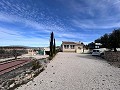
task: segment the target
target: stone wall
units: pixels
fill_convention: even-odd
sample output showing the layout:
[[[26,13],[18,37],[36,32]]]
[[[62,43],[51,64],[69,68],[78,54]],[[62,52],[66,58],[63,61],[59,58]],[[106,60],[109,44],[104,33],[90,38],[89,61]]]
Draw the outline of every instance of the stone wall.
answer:
[[[107,51],[105,53],[105,59],[108,61],[115,62],[116,61],[120,61],[120,51],[117,52]]]

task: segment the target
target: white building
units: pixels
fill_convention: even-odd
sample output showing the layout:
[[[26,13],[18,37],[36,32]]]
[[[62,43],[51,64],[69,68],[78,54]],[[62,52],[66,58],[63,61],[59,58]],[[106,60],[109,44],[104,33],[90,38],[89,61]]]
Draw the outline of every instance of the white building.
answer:
[[[84,46],[84,44],[80,42],[70,42],[62,41],[62,51],[65,52],[72,52],[81,53],[85,50],[83,50]]]

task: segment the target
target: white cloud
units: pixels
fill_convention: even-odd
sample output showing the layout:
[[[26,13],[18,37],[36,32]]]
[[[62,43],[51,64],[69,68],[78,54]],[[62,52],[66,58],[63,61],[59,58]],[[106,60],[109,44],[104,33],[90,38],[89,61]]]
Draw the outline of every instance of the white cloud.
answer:
[[[42,33],[42,31],[47,32],[49,33],[53,31],[56,32],[60,31],[64,31],[66,30],[62,27],[55,24],[50,23],[52,22],[46,23],[42,23],[44,22],[39,23],[35,21],[27,20],[28,19],[18,17],[14,15],[9,15],[1,13],[0,14],[0,21],[12,23],[22,23],[27,27],[31,27],[37,30],[40,30]]]
[[[57,0],[61,3],[61,7],[63,4],[66,11],[67,9],[68,13],[68,16],[64,16],[69,18],[63,22],[61,22],[61,21],[57,15],[52,16],[54,13],[51,12],[52,10],[47,9],[47,13],[49,12],[50,15],[47,15],[45,11],[38,10],[41,8],[36,8],[37,5],[32,3],[33,2],[29,0],[28,3],[24,4],[23,2],[19,3],[21,1],[16,1],[16,3],[14,5],[11,0],[9,1],[1,0],[0,3],[0,10],[1,8],[0,15],[0,21],[12,24],[20,23],[24,27],[32,29],[35,34],[37,33],[35,31],[42,33],[46,33],[46,34],[50,35],[50,32],[54,32],[56,37],[57,37],[59,43],[64,40],[79,40],[79,39],[87,42],[86,38],[93,37],[98,35],[97,33],[94,35],[83,33],[80,32],[81,28],[87,31],[90,30],[96,29],[96,33],[98,29],[109,29],[113,28],[120,27],[120,20],[119,22],[120,14],[120,9],[119,0],[82,0],[84,1],[78,0],[65,0]],[[31,38],[26,37],[22,34],[22,30],[21,32],[17,32],[17,30],[10,29],[9,31],[9,28],[4,28],[0,27],[0,34],[1,34],[0,38],[4,38],[3,42],[4,44],[9,42],[10,43],[14,42],[14,44],[18,43],[18,44],[22,43],[27,44],[34,44],[38,45],[39,43],[38,41],[42,42],[40,43],[42,44],[46,44],[49,42],[45,42],[43,41],[48,41],[48,36],[47,38],[43,38],[41,39],[35,36],[34,36]],[[78,32],[73,32],[72,30],[74,27],[78,29]],[[66,26],[63,24],[68,23],[72,25],[70,26]],[[4,11],[1,10],[4,9]],[[6,41],[6,42],[4,41],[5,39]],[[9,41],[11,40],[12,42]],[[38,14],[39,12],[39,16]]]
[[[0,37],[2,40],[2,44],[4,45],[8,44],[6,45],[11,45],[15,44],[16,46],[16,44],[23,45],[29,45],[27,46],[31,45],[35,46],[36,45],[42,45],[46,44],[44,45],[49,46],[49,39],[45,37],[43,36],[45,35],[40,35],[44,37],[45,38],[40,38],[36,37],[35,33],[33,34],[35,35],[31,37],[33,38],[31,38],[24,36],[22,31],[17,32],[19,31],[16,28],[16,31],[13,27],[13,29],[6,27],[7,28],[0,27],[0,32],[1,36]],[[70,36],[73,37],[70,35],[68,36],[67,33],[66,35],[64,34],[66,28],[64,28],[60,26],[54,24],[54,25],[43,24],[33,21],[32,21],[22,18],[12,15],[8,15],[3,13],[0,13],[0,21],[2,22],[13,23],[11,24],[19,23],[23,24],[26,28],[27,27],[34,29],[33,30],[34,33],[37,29],[37,32],[41,33],[43,32],[48,34],[49,36],[52,31],[54,32],[56,37],[59,37],[57,36],[62,35],[63,38],[61,39],[65,39],[66,36],[67,35],[67,37],[70,37]],[[28,34],[27,33],[29,34],[29,32],[24,32],[24,33]],[[61,42],[56,42],[59,43]]]
[[[69,5],[66,7],[69,7],[70,11],[75,14],[74,15],[72,19],[71,17],[71,25],[85,29],[107,29],[116,28],[120,27],[120,20],[119,22],[120,16],[120,4],[119,6],[120,1],[118,0],[91,0],[77,1],[79,0],[70,0],[69,2],[68,0]],[[65,4],[66,6],[66,3]]]
[[[1,28],[0,26],[0,38],[3,46],[4,45],[17,45],[32,46],[49,46],[49,40],[46,38],[39,38],[35,37],[29,38],[26,37],[21,34],[20,33],[22,32],[18,32],[14,30],[14,31],[10,29],[5,28]]]
[[[106,21],[108,20],[104,21],[99,20],[101,21],[97,20],[96,21],[90,20],[86,20],[82,21],[78,19],[73,19],[75,20],[72,20],[73,25],[77,27],[79,27],[85,29],[107,29],[116,28],[120,27],[120,22],[115,22],[111,20],[110,22],[110,20]]]

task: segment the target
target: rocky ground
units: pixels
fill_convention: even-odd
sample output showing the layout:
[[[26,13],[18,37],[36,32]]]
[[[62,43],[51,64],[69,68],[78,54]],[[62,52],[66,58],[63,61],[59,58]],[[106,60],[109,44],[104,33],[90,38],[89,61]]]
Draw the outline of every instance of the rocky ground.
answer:
[[[38,74],[44,70],[47,65],[48,62],[49,64],[49,60],[47,59],[37,59],[33,58],[33,60],[31,62],[24,65],[11,71],[4,74],[0,75],[0,90],[12,90],[17,87],[30,81],[34,79],[34,77],[38,75]],[[39,62],[39,68],[38,65],[36,65],[35,64],[35,68],[36,68],[34,71],[33,67],[34,63],[37,64],[35,62]],[[37,66],[37,68],[36,67]]]
[[[22,85],[18,88],[15,89],[17,90],[120,90],[120,68],[119,68],[112,66],[106,61],[97,57],[93,57],[89,55],[85,54],[67,53],[58,53],[54,59],[49,63],[46,69],[35,78],[34,79],[34,80],[29,82],[26,84]]]

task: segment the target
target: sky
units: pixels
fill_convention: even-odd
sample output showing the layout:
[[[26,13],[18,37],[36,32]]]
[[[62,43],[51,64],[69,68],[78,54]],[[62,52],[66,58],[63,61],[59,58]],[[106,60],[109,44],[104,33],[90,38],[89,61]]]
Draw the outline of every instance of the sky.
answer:
[[[27,46],[38,47],[44,47],[49,46],[50,34],[53,30],[57,45],[61,45],[62,41],[73,41],[77,42],[80,41],[85,43],[85,44],[89,43],[93,41],[101,36],[106,33],[110,33],[115,29],[119,28],[120,26],[120,0],[0,0],[0,46],[17,45]]]

